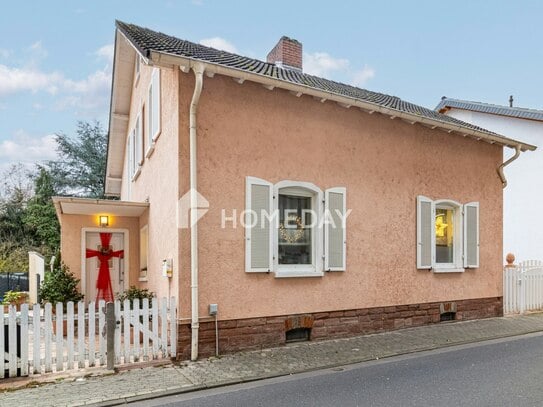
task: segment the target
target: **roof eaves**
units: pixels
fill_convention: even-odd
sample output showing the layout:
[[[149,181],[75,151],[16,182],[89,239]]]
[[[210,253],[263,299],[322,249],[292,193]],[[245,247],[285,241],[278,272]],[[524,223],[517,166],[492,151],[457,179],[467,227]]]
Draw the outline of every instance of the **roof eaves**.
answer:
[[[213,72],[219,74],[225,74],[232,77],[254,77],[256,82],[265,84],[269,84],[273,83],[276,87],[291,90],[303,90],[302,93],[321,97],[325,96],[326,99],[342,102],[348,105],[355,106],[367,111],[376,112],[391,116],[413,120],[425,124],[432,125],[436,125],[445,129],[450,132],[454,131],[463,134],[467,134],[473,136],[479,140],[492,141],[491,144],[498,143],[513,148],[517,145],[521,145],[522,152],[528,150],[533,151],[537,147],[490,132],[478,130],[468,127],[462,125],[459,119],[457,125],[447,121],[425,117],[390,107],[380,105],[377,103],[341,94],[331,91],[313,87],[306,84],[300,84],[269,76],[256,72],[252,72],[233,67],[227,66],[217,63],[187,56],[161,51],[151,51],[149,60],[157,64],[172,65],[176,59],[179,66],[180,65],[190,68],[196,63],[203,63],[204,65],[212,67]],[[183,60],[189,62],[186,64],[180,64],[178,62]],[[162,55],[170,57],[165,60]],[[233,71],[238,75],[231,74]]]

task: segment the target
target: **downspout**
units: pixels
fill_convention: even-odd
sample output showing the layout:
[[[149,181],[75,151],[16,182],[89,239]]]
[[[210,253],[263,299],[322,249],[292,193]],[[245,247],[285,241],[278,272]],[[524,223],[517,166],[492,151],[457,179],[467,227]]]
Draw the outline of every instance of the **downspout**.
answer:
[[[504,162],[500,165],[497,171],[502,181],[503,188],[505,189],[507,185],[507,181],[504,174],[503,169],[514,161],[520,156],[521,150],[521,146],[522,145],[518,144],[515,147],[515,154],[510,158]]]
[[[191,360],[195,361],[198,357],[199,317],[198,282],[198,240],[197,217],[197,210],[198,206],[197,199],[197,110],[203,84],[203,74],[205,69],[203,63],[196,63],[192,68],[195,75],[195,88],[190,106],[189,123],[189,132],[190,192],[190,205],[191,209],[190,214],[190,232],[191,274],[191,309],[192,313],[191,328],[192,335],[191,340]]]

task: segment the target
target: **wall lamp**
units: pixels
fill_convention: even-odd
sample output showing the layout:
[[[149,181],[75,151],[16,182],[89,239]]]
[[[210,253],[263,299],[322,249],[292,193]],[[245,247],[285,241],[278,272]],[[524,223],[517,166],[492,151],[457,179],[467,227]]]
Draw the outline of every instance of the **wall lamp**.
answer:
[[[105,227],[109,226],[109,216],[105,215],[100,215],[99,218],[99,224],[101,227]]]

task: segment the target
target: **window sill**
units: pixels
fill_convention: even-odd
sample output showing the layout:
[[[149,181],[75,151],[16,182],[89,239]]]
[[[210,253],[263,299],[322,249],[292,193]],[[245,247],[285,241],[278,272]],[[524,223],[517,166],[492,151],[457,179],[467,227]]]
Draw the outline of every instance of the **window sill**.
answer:
[[[465,269],[463,268],[432,268],[432,272],[435,273],[461,273],[465,272]]]
[[[132,182],[136,181],[136,180],[139,176],[141,172],[141,168],[139,165],[138,168],[136,171],[133,175],[131,180]]]
[[[148,148],[145,154],[146,159],[147,158],[150,158],[153,153],[155,149],[155,142],[153,141],[151,145]]]
[[[138,280],[140,282],[148,282],[148,278],[146,277],[139,277]]]
[[[283,278],[304,277],[321,277],[325,274],[322,272],[309,271],[297,270],[292,270],[290,271],[284,270],[280,271],[276,271],[275,274],[275,278]]]

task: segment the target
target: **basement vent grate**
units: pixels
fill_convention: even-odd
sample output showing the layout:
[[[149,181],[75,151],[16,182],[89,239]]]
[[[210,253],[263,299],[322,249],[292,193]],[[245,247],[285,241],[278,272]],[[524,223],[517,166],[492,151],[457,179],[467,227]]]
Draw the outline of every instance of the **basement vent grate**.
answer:
[[[286,332],[286,342],[289,343],[294,342],[309,341],[310,338],[311,328],[296,328],[290,330]]]
[[[454,321],[456,318],[456,312],[445,312],[440,314],[440,322],[450,321]]]

